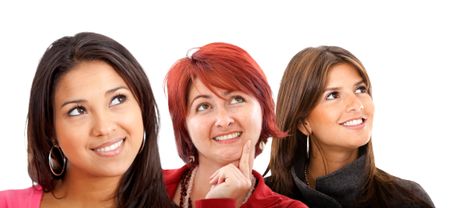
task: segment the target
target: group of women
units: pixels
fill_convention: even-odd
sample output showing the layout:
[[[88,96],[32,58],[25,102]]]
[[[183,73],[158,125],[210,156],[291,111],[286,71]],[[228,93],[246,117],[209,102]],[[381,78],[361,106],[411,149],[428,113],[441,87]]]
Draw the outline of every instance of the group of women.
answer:
[[[165,78],[168,102],[178,153],[186,165],[176,170],[162,170],[157,143],[159,127],[159,114],[149,81],[142,67],[125,47],[107,36],[94,33],[79,33],[74,36],[61,38],[52,43],[41,58],[31,88],[27,125],[29,174],[33,182],[32,188],[0,191],[0,207],[394,207],[434,207],[433,203],[425,191],[417,183],[395,177],[375,167],[371,138],[374,109],[369,78],[361,62],[351,52],[339,47],[325,46],[303,49],[291,59],[282,79],[275,109],[272,93],[262,69],[246,51],[234,45],[225,43],[213,43],[189,50],[187,56],[178,60],[170,69]],[[270,176],[265,178],[252,169],[254,159],[262,150],[269,137],[273,137],[269,164]]]

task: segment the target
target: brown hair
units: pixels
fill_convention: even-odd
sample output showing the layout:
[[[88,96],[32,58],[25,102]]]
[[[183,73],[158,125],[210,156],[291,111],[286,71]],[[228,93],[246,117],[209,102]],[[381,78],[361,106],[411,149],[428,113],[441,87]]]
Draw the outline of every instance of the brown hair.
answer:
[[[306,163],[306,136],[297,129],[298,125],[302,124],[317,104],[321,95],[325,88],[327,76],[330,70],[334,65],[342,63],[350,64],[357,70],[363,81],[366,84],[369,95],[371,95],[371,84],[367,73],[361,62],[351,53],[343,48],[332,46],[323,46],[315,48],[311,47],[303,50],[296,54],[289,63],[284,73],[279,89],[276,112],[277,118],[277,123],[282,130],[288,132],[288,136],[283,139],[274,139],[272,142],[272,150],[270,158],[269,167],[271,174],[270,182],[273,184],[272,189],[277,192],[286,195],[291,195],[294,187],[294,183],[290,171],[295,162],[294,158],[302,163]],[[368,174],[361,198],[361,204],[378,205],[383,208],[389,198],[398,196],[412,201],[416,201],[420,203],[425,203],[411,193],[394,182],[394,177],[376,168],[373,153],[372,142],[371,140],[365,145],[360,147],[360,151],[366,151],[366,164],[365,168]]]
[[[77,64],[84,61],[99,60],[111,65],[126,83],[136,98],[142,112],[143,124],[146,135],[144,146],[122,178],[116,191],[116,206],[121,207],[169,207],[172,203],[165,192],[157,143],[157,136],[159,129],[159,113],[148,78],[140,65],[128,50],[119,43],[108,37],[94,33],[80,33],[70,37],[63,37],[55,41],[45,52],[38,65],[31,88],[29,104],[27,129],[28,145],[28,171],[33,182],[41,186],[46,193],[54,190],[56,181],[62,179],[64,175],[57,177],[52,174],[49,168],[48,155],[55,135],[53,111],[54,91],[60,77],[69,71]]]
[[[187,105],[188,94],[193,81],[196,77],[201,81],[209,88],[215,87],[231,91],[238,90],[251,95],[257,99],[261,107],[263,116],[262,132],[256,146],[261,142],[266,142],[268,137],[273,136],[281,137],[285,135],[276,125],[274,111],[274,103],[270,87],[262,70],[252,57],[244,50],[234,45],[226,43],[210,43],[200,48],[190,57],[183,58],[177,61],[171,68],[166,77],[169,110],[171,115],[176,142],[180,158],[187,162],[190,156],[194,156],[197,162],[198,153],[191,140],[186,127]],[[256,156],[260,153],[262,149],[256,148]]]

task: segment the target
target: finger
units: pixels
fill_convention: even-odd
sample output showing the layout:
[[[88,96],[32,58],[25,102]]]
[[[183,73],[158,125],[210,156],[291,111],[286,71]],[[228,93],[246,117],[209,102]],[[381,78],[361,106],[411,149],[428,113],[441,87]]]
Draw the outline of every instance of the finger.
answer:
[[[221,169],[219,169],[210,176],[210,184],[218,184],[219,182],[220,177],[221,173]]]
[[[243,175],[249,178],[250,178],[251,171],[250,170],[250,166],[249,162],[253,162],[253,160],[250,160],[251,154],[251,140],[248,140],[244,146],[242,152],[239,164],[239,168]]]
[[[216,178],[220,171],[220,170],[221,169],[217,170],[209,177],[210,181],[211,179]]]
[[[248,164],[249,176],[248,174],[249,178],[250,178],[252,174],[253,164],[255,157],[255,145],[252,145],[250,142],[250,150],[248,158]]]

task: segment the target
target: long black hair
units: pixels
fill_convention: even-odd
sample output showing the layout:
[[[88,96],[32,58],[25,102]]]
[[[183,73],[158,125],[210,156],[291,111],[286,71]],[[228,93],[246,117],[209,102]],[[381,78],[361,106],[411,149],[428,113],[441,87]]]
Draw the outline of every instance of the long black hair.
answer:
[[[52,145],[51,139],[55,137],[53,113],[54,108],[53,103],[55,86],[61,76],[71,70],[74,66],[83,61],[100,60],[112,66],[130,88],[137,100],[142,112],[143,124],[146,135],[142,149],[129,168],[122,177],[116,190],[115,197],[117,207],[170,207],[172,203],[167,195],[163,180],[157,142],[157,136],[159,129],[159,113],[148,78],[139,63],[125,47],[111,38],[99,34],[85,32],[70,36],[62,37],[51,44],[42,57],[39,64],[32,84],[29,103],[27,131],[28,143],[28,171],[33,182],[41,186],[46,193],[54,190],[56,182],[64,177],[64,175],[57,177],[53,175],[49,169],[48,155]]]

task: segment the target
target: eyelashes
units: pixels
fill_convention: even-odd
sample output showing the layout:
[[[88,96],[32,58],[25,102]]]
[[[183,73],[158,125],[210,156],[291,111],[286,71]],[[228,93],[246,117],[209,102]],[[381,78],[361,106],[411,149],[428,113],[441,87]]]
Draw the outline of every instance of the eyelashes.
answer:
[[[196,105],[195,111],[198,112],[202,112],[212,108],[212,105],[207,102],[203,102]],[[246,101],[246,100],[243,96],[237,95],[236,96],[232,96],[229,102],[230,105],[240,104],[241,103],[245,103]]]
[[[78,116],[82,115],[87,113],[86,107],[85,107],[81,104],[77,103],[77,105],[69,110],[67,113],[67,115],[71,117]],[[121,104],[127,101],[128,99],[128,97],[126,95],[122,94],[116,94],[111,100],[109,104],[109,107],[113,107]]]
[[[233,104],[244,103],[246,101],[242,96],[236,95],[238,96],[233,96],[230,103]]]
[[[336,91],[332,91],[326,94],[325,96],[325,100],[334,100],[340,97],[341,95],[341,94],[337,89]],[[356,88],[354,92],[356,94],[361,94],[368,93],[368,90],[366,86],[365,85],[361,85],[357,87]]]
[[[119,95],[114,96],[111,101],[110,104],[110,106],[113,106],[121,104],[125,102],[126,100],[127,102],[127,96],[122,94],[117,94]]]
[[[67,114],[72,117],[74,116],[78,116],[86,113],[86,109],[82,106],[77,104],[77,106],[75,107],[70,109]]]
[[[362,85],[364,86],[361,86],[357,87],[356,92],[357,93],[367,93],[367,91],[368,91],[366,86]]]
[[[337,91],[333,91],[329,93],[328,93],[325,98],[325,100],[333,100],[339,97],[339,93]]]
[[[210,107],[210,105],[206,103],[199,103],[201,104],[197,105],[196,110],[196,112],[202,112],[208,110]]]

